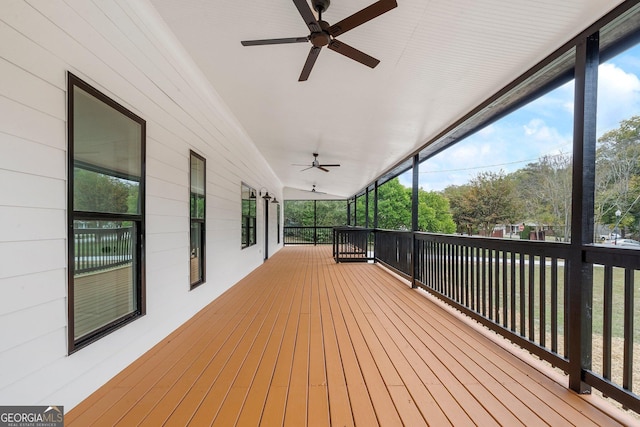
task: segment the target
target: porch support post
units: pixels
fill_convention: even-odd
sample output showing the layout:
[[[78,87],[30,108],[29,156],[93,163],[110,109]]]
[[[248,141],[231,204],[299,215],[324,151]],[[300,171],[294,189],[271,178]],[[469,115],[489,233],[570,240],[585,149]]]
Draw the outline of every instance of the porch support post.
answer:
[[[347,199],[347,207],[346,205],[347,211],[347,226],[351,225],[351,199]]]
[[[378,208],[379,186],[379,182],[377,179],[374,183],[374,222],[373,226],[374,230],[373,238],[374,246],[374,262],[377,262],[377,251],[378,247],[377,242],[377,230],[379,225],[378,220]]]
[[[378,212],[378,207],[379,187],[379,183],[377,179],[374,184],[374,221],[373,228],[377,229],[379,224],[378,219],[379,221]]]
[[[583,370],[592,368],[592,323],[593,269],[591,265],[583,262],[582,246],[593,242],[594,230],[593,223],[595,180],[596,124],[597,91],[599,56],[599,34],[595,33],[576,45],[574,124],[571,229],[571,249],[568,261],[569,269],[569,299],[568,303],[569,327],[567,332],[569,343],[569,385],[572,390],[584,394],[590,393],[591,387],[582,381]]]
[[[314,246],[317,245],[317,204],[317,200],[314,200],[314,229],[313,233],[314,241]]]
[[[354,196],[353,210],[354,212],[354,221],[353,225],[356,226],[358,225],[357,216],[357,196]]]
[[[367,187],[365,191],[365,228],[369,228],[370,224],[369,223],[369,187]]]
[[[412,288],[416,288],[416,274],[417,264],[416,260],[417,250],[417,241],[414,233],[418,231],[418,197],[419,175],[419,154],[415,154],[413,158],[412,173],[412,203],[411,207],[412,229],[412,244],[411,263],[412,279],[411,277]]]

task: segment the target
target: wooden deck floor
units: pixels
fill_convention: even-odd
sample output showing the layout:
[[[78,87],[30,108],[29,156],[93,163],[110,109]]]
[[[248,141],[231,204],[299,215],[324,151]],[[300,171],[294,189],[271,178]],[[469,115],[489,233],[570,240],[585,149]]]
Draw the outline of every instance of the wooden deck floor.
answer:
[[[372,426],[517,425],[590,426],[619,425],[622,419],[594,396],[579,396],[522,359],[417,290],[413,290],[375,264],[334,264],[328,247],[287,246],[67,414],[66,425],[209,425]]]

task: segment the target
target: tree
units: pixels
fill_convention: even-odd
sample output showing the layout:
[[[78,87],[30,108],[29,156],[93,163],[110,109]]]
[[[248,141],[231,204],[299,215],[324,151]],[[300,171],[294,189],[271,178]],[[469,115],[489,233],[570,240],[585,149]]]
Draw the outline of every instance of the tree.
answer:
[[[411,196],[410,189],[406,188],[400,183],[398,178],[394,178],[378,188],[378,227],[383,229],[398,230],[411,230]]]
[[[443,191],[444,196],[449,200],[452,217],[458,232],[463,233],[472,234],[476,223],[475,214],[473,207],[468,196],[471,190],[470,185],[466,184],[457,186],[453,185],[446,187]]]
[[[640,116],[634,116],[629,119],[623,120],[618,128],[607,132],[599,138],[596,156],[596,191],[594,221],[600,224],[608,224],[612,226],[618,221],[614,213],[619,209],[623,214],[620,223],[632,232],[638,232],[638,220],[640,216],[640,209],[637,205],[637,199],[640,194],[640,188],[638,181],[640,174]]]
[[[420,231],[440,233],[450,234],[456,232],[456,226],[451,213],[449,205],[449,200],[441,194],[434,192],[429,192],[419,189],[418,196],[418,228]]]
[[[562,154],[556,155],[550,155],[541,157],[538,162],[529,164],[524,168],[511,174],[516,183],[517,191],[522,202],[523,212],[523,219],[537,224],[537,228],[543,225],[549,225],[554,229],[556,236],[560,236],[567,242],[570,237],[570,224],[572,189],[572,162],[571,155]]]
[[[129,212],[131,202],[130,199],[130,185],[124,181],[115,177],[79,168],[74,168],[74,209],[78,211],[103,212],[114,213],[125,213]]]
[[[513,179],[505,175],[503,171],[497,172],[480,172],[467,185],[445,189],[445,193],[450,200],[454,218],[459,226],[466,227],[470,233],[476,228],[485,235],[490,235],[496,224],[512,224],[520,215],[521,205],[518,199]]]

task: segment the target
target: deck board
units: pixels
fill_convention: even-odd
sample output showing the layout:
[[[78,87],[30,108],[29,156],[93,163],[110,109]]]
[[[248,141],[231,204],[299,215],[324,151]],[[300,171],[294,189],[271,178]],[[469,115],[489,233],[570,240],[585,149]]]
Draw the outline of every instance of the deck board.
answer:
[[[371,264],[334,264],[328,247],[287,246],[273,256],[266,263],[238,283],[68,413],[65,418],[66,425],[290,425],[294,426],[451,425],[623,425],[628,417],[596,401],[597,396],[579,396],[566,388],[566,381],[559,384],[557,374],[547,372],[519,350],[511,350],[506,344],[426,295],[410,287],[379,266]]]

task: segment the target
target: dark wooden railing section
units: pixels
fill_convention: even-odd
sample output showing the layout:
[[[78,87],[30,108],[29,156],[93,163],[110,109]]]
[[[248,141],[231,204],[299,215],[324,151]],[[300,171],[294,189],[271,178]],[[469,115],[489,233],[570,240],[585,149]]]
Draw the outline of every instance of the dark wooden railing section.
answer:
[[[333,256],[337,262],[366,262],[374,259],[373,246],[374,246],[373,237],[374,229],[351,227],[335,227],[333,230]]]
[[[315,245],[320,244],[332,244],[333,240],[333,227],[329,226],[285,226],[283,230],[284,240],[284,244],[311,244]]]
[[[587,246],[583,251],[585,261],[593,267],[593,311],[594,325],[599,325],[599,329],[594,328],[594,347],[600,348],[601,354],[594,353],[594,360],[602,360],[599,372],[594,369],[585,370],[584,382],[602,391],[604,395],[611,397],[636,412],[640,412],[640,397],[632,392],[640,386],[640,366],[634,363],[634,349],[637,350],[635,357],[640,357],[640,326],[635,323],[636,301],[640,296],[634,290],[634,284],[640,282],[640,250],[625,249],[597,246]],[[613,361],[622,359],[622,364]]]
[[[366,235],[367,253],[374,251],[375,260],[410,280],[413,286],[424,289],[539,357],[568,372],[571,363],[581,363],[581,380],[636,412],[640,412],[640,398],[632,391],[640,386],[640,366],[634,366],[634,350],[640,337],[640,325],[635,325],[635,300],[634,283],[640,280],[640,250],[626,249],[588,245],[582,247],[582,259],[591,279],[580,284],[584,292],[594,294],[587,311],[591,314],[589,319],[571,319],[569,292],[570,244],[396,231],[349,228],[334,229],[334,256],[337,261],[368,261],[362,248]],[[572,330],[577,325],[590,334],[581,346],[583,354],[572,357],[569,351]],[[372,232],[374,245],[370,245]]]
[[[75,258],[74,273],[79,274],[94,272],[108,269],[128,264],[132,262],[132,257],[134,245],[133,240],[133,229],[128,227],[122,228],[100,228],[74,229]]]

